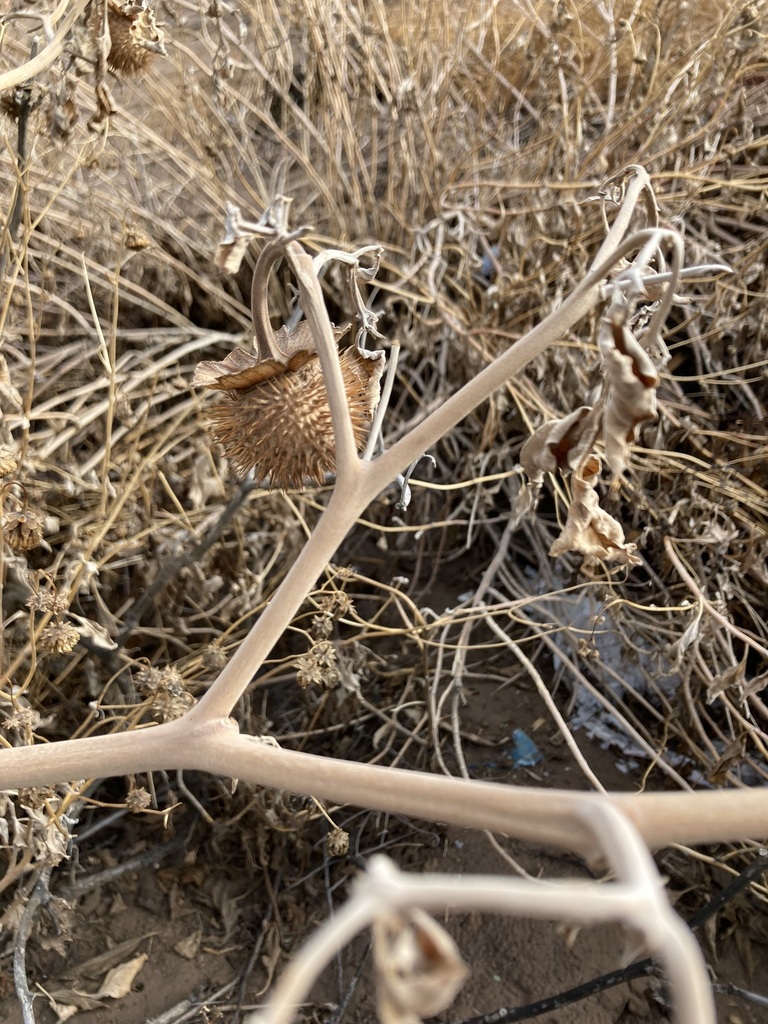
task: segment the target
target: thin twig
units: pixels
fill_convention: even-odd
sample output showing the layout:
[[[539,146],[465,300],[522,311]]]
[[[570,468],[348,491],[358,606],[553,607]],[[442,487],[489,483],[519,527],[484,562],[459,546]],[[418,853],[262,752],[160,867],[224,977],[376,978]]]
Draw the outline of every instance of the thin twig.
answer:
[[[29,988],[26,969],[26,958],[27,944],[31,934],[39,908],[50,899],[49,885],[52,867],[48,866],[41,870],[37,881],[33,888],[23,912],[16,932],[14,948],[13,965],[14,985],[21,1007],[24,1024],[35,1024],[35,1016],[33,1006],[34,997]]]

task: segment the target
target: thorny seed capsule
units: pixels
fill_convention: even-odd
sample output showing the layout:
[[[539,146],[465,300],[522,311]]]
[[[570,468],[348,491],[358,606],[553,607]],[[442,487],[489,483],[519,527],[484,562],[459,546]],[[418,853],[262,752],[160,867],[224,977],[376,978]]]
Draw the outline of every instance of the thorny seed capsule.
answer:
[[[233,351],[221,362],[204,361],[197,366],[192,384],[227,392],[226,400],[214,406],[208,411],[211,434],[241,475],[253,470],[257,479],[269,479],[273,487],[302,487],[308,481],[321,484],[326,473],[335,471],[335,449],[330,408],[321,365],[307,323],[303,322],[291,333],[284,328],[275,335],[276,348],[282,358],[261,359],[257,354],[241,349]],[[380,380],[384,365],[383,353],[364,353],[355,346],[342,350],[339,356],[356,445],[360,448],[364,445],[380,393]],[[337,339],[344,332],[336,331]]]
[[[130,75],[141,73],[154,54],[166,55],[163,30],[156,24],[155,17],[148,0],[108,0],[108,19],[111,44],[107,61],[110,70],[115,74]]]

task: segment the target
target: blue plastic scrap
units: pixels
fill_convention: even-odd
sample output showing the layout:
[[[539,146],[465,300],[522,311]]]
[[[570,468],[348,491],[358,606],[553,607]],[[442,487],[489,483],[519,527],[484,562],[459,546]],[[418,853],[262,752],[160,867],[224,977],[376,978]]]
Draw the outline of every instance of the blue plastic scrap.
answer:
[[[535,743],[522,729],[516,728],[512,732],[513,746],[511,752],[511,757],[513,768],[526,767],[532,767],[543,760],[543,755]]]

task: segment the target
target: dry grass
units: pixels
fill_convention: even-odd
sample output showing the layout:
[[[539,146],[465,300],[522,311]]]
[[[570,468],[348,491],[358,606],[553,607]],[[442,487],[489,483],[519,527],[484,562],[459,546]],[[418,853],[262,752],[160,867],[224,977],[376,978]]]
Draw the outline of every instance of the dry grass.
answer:
[[[33,82],[18,238],[3,237],[3,290],[0,294],[0,441],[17,462],[2,493],[4,515],[37,514],[43,539],[28,550],[2,549],[4,743],[82,736],[175,716],[200,692],[270,598],[325,503],[327,490],[277,492],[236,481],[203,432],[205,400],[189,386],[194,365],[247,338],[249,269],[228,280],[212,264],[227,201],[260,215],[278,187],[293,198],[292,222],[312,224],[311,247],[381,244],[385,254],[373,299],[381,330],[403,347],[384,440],[390,444],[551,310],[579,282],[603,235],[600,206],[589,201],[605,178],[631,163],[643,163],[652,175],[663,218],[685,235],[689,263],[727,263],[733,273],[686,285],[670,324],[658,419],[643,429],[627,478],[604,501],[640,548],[642,567],[584,578],[576,560],[547,557],[568,501],[561,482],[549,479],[539,510],[517,521],[519,449],[534,427],[587,401],[599,378],[594,323],[585,323],[448,436],[415,471],[408,516],[397,516],[393,489],[371,507],[238,709],[246,731],[274,733],[284,743],[366,760],[463,770],[462,707],[473,672],[506,684],[530,672],[508,649],[527,653],[566,714],[635,759],[647,786],[754,785],[768,781],[768,716],[761,694],[768,680],[766,407],[764,198],[767,118],[764,2],[690,5],[615,2],[612,24],[590,3],[348,3],[306,0],[241,5],[242,18],[203,16],[195,3],[176,0],[165,19],[167,58],[154,58],[144,76],[110,85],[117,109],[107,131],[89,131],[99,77],[65,70],[67,54]],[[14,68],[29,56],[28,22],[7,21],[0,69]],[[17,181],[17,119],[3,120],[0,180]],[[352,315],[341,276],[328,272],[325,295],[338,323]],[[284,274],[273,288],[272,313],[289,318],[294,296]],[[9,878],[36,866],[9,852]],[[326,688],[310,685],[321,653]],[[1,208],[6,226],[12,221],[10,188]],[[82,642],[65,651],[67,626]]]

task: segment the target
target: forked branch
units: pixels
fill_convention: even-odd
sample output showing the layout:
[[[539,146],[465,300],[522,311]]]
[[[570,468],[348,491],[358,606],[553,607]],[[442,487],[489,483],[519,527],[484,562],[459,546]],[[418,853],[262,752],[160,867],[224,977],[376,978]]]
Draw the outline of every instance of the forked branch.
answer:
[[[623,268],[614,287],[640,288],[662,240],[672,246],[670,273],[653,275],[663,297],[648,329],[651,334],[659,333],[681,271],[682,241],[673,231],[657,228],[648,175],[642,168],[633,168],[615,219],[587,276],[564,303],[381,456],[369,461],[358,456],[340,368],[339,353],[312,261],[294,238],[275,239],[259,264],[259,292],[254,301],[255,317],[264,329],[256,340],[265,353],[270,340],[264,295],[270,266],[280,251],[285,254],[299,283],[301,302],[322,367],[335,441],[337,481],[327,508],[301,553],[239,649],[196,706],[181,720],[132,732],[0,750],[0,787],[9,789],[160,769],[193,768],[345,803],[501,832],[538,842],[566,847],[590,857],[606,852],[618,872],[646,871],[629,892],[617,885],[605,902],[606,916],[627,916],[653,933],[653,914],[665,924],[668,960],[677,985],[699,1021],[711,1019],[679,965],[694,954],[685,932],[677,927],[637,836],[652,846],[768,836],[768,804],[762,791],[618,795],[549,791],[471,781],[341,761],[276,748],[241,734],[228,716],[296,614],[312,586],[366,506],[421,454],[600,303],[607,275],[633,253],[643,264]],[[538,906],[559,916],[593,920],[603,915],[601,893],[592,891],[568,904],[544,900]],[[626,237],[639,198],[647,197],[652,226]],[[537,904],[524,890],[509,883],[515,908],[528,911]],[[475,906],[485,898],[477,887],[466,899]],[[500,883],[494,882],[491,903],[497,905]],[[448,899],[442,889],[431,905]],[[617,337],[624,327],[616,320]]]

